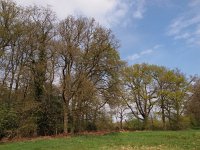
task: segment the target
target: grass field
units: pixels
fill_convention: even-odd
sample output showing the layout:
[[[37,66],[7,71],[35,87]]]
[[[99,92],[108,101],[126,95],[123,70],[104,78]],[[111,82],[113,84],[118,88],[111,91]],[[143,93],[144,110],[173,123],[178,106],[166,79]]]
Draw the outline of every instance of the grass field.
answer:
[[[20,142],[6,143],[0,144],[0,150],[93,150],[98,150],[96,149],[103,150],[185,150],[200,150],[200,130],[189,130],[187,131],[156,131],[134,132],[112,133],[105,135],[87,135],[64,138],[44,139],[36,140],[32,141]]]

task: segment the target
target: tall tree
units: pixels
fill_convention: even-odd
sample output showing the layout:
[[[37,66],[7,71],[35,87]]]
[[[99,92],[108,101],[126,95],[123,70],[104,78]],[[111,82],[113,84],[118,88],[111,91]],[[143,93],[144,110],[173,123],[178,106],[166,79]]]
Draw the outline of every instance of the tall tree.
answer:
[[[193,126],[198,126],[196,127],[200,126],[200,80],[198,79],[193,86],[192,91],[192,95],[189,99],[189,101],[187,105],[187,114],[191,117],[191,121]]]
[[[124,83],[125,88],[128,94],[128,98],[127,95],[124,99],[134,116],[139,119],[143,121],[144,125],[144,128],[147,129],[148,125],[148,123],[149,115],[152,109],[156,102],[157,94],[156,96],[157,89],[157,85],[154,80],[151,74],[155,71],[154,70],[153,66],[145,64],[137,64],[132,66],[131,66],[124,69],[123,77]]]
[[[75,124],[78,115],[74,113],[82,108],[83,106],[85,110],[86,105],[91,106],[96,106],[96,111],[100,109],[106,103],[104,99],[106,89],[109,89],[112,85],[115,77],[114,73],[118,68],[121,62],[120,62],[118,54],[116,50],[117,46],[117,42],[114,37],[111,31],[104,28],[98,25],[93,19],[81,18],[75,18],[71,16],[65,20],[60,23],[58,30],[60,39],[59,44],[59,62],[62,69],[62,76],[61,80],[62,86],[62,93],[64,104],[64,132],[67,133],[67,129],[68,117],[70,113],[72,119],[71,126],[71,131],[74,132]],[[92,101],[92,99],[96,99],[98,101]]]

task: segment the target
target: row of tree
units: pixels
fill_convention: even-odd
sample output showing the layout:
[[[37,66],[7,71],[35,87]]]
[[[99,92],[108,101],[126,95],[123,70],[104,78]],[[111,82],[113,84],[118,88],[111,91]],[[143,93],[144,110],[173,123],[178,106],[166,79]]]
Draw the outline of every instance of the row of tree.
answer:
[[[63,20],[58,20],[53,12],[49,8],[45,8],[34,6],[26,7],[22,7],[11,1],[7,0],[0,0],[0,137],[51,135],[70,132],[73,133],[87,130],[106,129],[114,128],[115,124],[113,117],[113,113],[120,118],[121,128],[124,122],[128,120],[127,115],[141,122],[142,129],[148,129],[151,121],[156,120],[162,122],[162,129],[170,128],[177,129],[184,127],[184,120],[186,116],[192,118],[193,124],[198,125],[199,121],[199,99],[194,93],[198,93],[199,86],[195,86],[195,91],[192,87],[194,80],[188,80],[179,70],[170,70],[164,67],[154,65],[142,64],[137,64],[129,67],[120,58],[118,52],[119,43],[111,31],[100,25],[93,19],[70,16]],[[193,102],[198,104],[194,106]]]
[[[53,134],[60,132],[68,133],[69,128],[72,133],[76,130],[82,130],[90,124],[93,124],[97,119],[100,110],[112,96],[110,92],[116,83],[118,70],[122,64],[117,51],[118,43],[111,31],[99,25],[95,20],[81,17],[77,18],[70,16],[64,20],[60,21],[56,18],[54,13],[49,9],[35,6],[23,8],[10,1],[1,0],[0,3],[0,33],[0,46],[1,50],[0,59],[0,69],[1,105],[5,110],[12,113],[12,115],[16,115],[16,122],[8,121],[8,126],[16,126],[17,129],[25,131],[27,129],[30,134],[44,135]]]
[[[170,128],[171,129],[179,129],[183,128],[184,124],[183,124],[184,115],[187,109],[186,109],[188,101],[192,93],[191,88],[192,83],[194,83],[194,78],[188,79],[178,70],[170,70],[166,68],[155,65],[141,64],[137,64],[132,66],[123,68],[121,75],[122,76],[121,80],[122,84],[119,97],[120,97],[123,105],[120,105],[120,107],[124,107],[129,109],[131,114],[138,120],[143,122],[143,129],[148,129],[149,127],[150,121],[157,120],[162,122],[161,128],[164,129]]]

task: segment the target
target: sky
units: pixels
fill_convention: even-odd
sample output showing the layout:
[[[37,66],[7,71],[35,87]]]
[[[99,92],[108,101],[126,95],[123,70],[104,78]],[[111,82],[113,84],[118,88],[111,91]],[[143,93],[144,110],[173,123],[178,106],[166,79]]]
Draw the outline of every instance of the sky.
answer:
[[[99,23],[106,27],[111,29],[116,36],[116,37],[120,42],[119,52],[122,59],[126,61],[131,65],[138,63],[144,63],[155,64],[168,67],[168,68],[173,69],[177,68],[187,75],[200,75],[200,0],[14,0],[19,4],[24,6],[33,5],[40,5],[46,7],[51,7],[59,19],[63,19],[70,15],[78,15],[90,17],[94,17]]]

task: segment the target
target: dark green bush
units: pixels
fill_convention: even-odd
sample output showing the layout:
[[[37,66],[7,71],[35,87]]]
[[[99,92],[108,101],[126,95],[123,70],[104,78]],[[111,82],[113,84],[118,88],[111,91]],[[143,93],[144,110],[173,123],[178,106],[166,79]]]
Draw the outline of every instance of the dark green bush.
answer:
[[[96,131],[97,129],[97,127],[94,123],[90,122],[89,122],[86,127],[86,130],[89,131]]]
[[[16,132],[15,132],[18,127],[18,118],[16,112],[12,110],[5,109],[5,106],[4,108],[0,108],[0,135],[1,139],[3,137],[7,137],[11,138],[15,136]]]
[[[133,120],[128,120],[125,125],[125,128],[131,130],[142,130],[143,128],[143,122],[137,119],[131,119]]]

